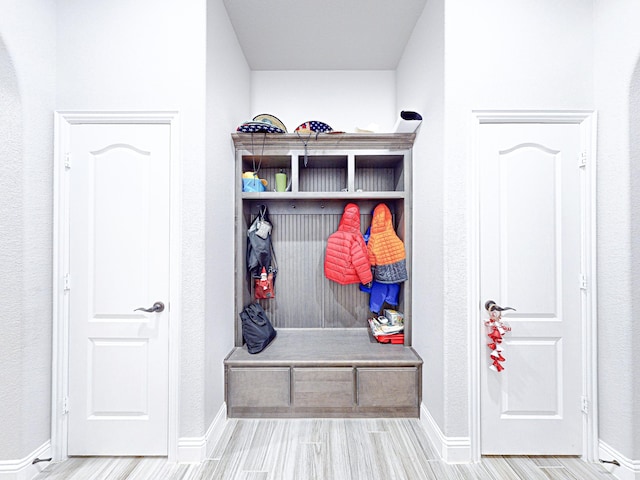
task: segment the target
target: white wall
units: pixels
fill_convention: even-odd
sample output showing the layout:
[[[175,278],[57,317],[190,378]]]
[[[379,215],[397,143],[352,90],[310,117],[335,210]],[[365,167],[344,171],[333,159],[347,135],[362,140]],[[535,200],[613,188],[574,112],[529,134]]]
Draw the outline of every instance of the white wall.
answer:
[[[207,7],[207,151],[206,178],[206,340],[206,367],[205,371],[206,389],[206,426],[211,423],[224,400],[224,359],[234,345],[234,284],[232,280],[235,269],[234,254],[234,186],[239,182],[235,177],[233,144],[229,135],[250,115],[250,71],[221,1],[209,1]]]
[[[414,306],[414,316],[425,307],[428,321],[419,335],[437,335],[431,339],[413,338],[420,349],[433,346],[438,354],[442,351],[441,375],[425,372],[425,381],[441,382],[434,384],[425,383],[425,392],[431,390],[443,392],[443,405],[425,395],[425,403],[447,438],[469,436],[468,291],[468,173],[470,169],[470,115],[474,109],[581,109],[593,107],[592,10],[590,3],[579,0],[559,2],[540,2],[531,0],[479,2],[444,1],[444,14],[441,1],[429,0],[426,10],[435,10],[444,21],[444,66],[431,73],[426,66],[426,55],[439,56],[439,47],[429,46],[430,37],[423,32],[424,19],[414,32],[399,71],[398,86],[413,82],[412,92],[418,99],[422,90],[434,84],[433,99],[441,96],[438,77],[444,77],[443,148],[419,147],[415,160],[417,180],[426,171],[432,172],[444,187],[436,193],[442,197],[429,200],[434,202],[436,210],[432,218],[435,230],[428,241],[438,249],[429,263],[436,270],[434,280],[424,280],[419,276],[432,274],[425,265],[414,264],[414,290],[432,289],[435,306],[442,306],[439,317],[419,302]],[[416,226],[416,245],[420,244],[420,237],[427,239],[426,227]],[[417,193],[416,209],[431,207],[418,202],[427,200],[426,195]],[[444,258],[441,274],[435,256],[441,253]],[[424,166],[420,162],[440,161],[442,166]],[[431,107],[438,116],[440,106]],[[429,351],[418,352],[426,356],[432,355]],[[416,72],[412,80],[409,72]],[[428,158],[420,159],[421,152]],[[424,368],[431,368],[427,361]]]
[[[205,154],[206,0],[117,0],[106,2],[99,0],[58,0],[58,41],[57,110],[173,110],[179,112],[182,125],[181,139],[182,197],[182,304],[180,410],[181,422],[178,433],[182,438],[203,436],[205,427],[204,398],[205,372],[205,234]]]
[[[391,132],[400,112],[396,110],[395,89],[395,71],[253,71],[251,75],[251,118],[257,114],[266,113],[274,115],[282,121],[290,132],[306,121],[317,120],[328,124],[336,131],[354,132],[357,127],[365,127],[372,123],[378,124],[381,132]]]
[[[598,282],[599,359],[600,439],[628,458],[640,461],[640,359],[637,351],[640,344],[640,264],[638,236],[640,232],[640,198],[637,190],[640,185],[640,145],[638,137],[640,130],[640,30],[629,19],[640,18],[640,4],[632,0],[595,0],[595,103],[599,112],[598,153]]]
[[[448,372],[448,383],[445,393],[448,403],[447,435],[458,436],[468,434],[468,366],[466,361],[469,341],[467,331],[469,279],[467,275],[468,262],[467,213],[469,199],[467,195],[470,168],[469,133],[470,111],[477,109],[584,109],[593,107],[592,82],[593,67],[592,52],[592,5],[582,0],[569,0],[561,2],[542,2],[531,0],[497,0],[489,3],[448,1],[445,10],[445,130],[444,203],[446,207],[444,225],[445,283],[446,296],[444,313],[446,354],[444,362],[457,367]]]
[[[55,97],[55,3],[43,0],[8,0],[3,3],[0,18],[0,159],[0,266],[0,331],[3,339],[0,354],[0,460],[21,460],[50,439],[52,268],[52,194],[53,108]]]
[[[424,119],[414,145],[413,158],[413,241],[414,249],[412,271],[413,347],[424,360],[423,373],[423,403],[439,426],[444,431],[446,402],[443,389],[447,367],[444,360],[444,331],[443,327],[444,293],[443,222],[444,215],[443,194],[444,150],[444,0],[429,0],[406,47],[397,70],[397,100],[398,110],[410,110],[419,112]]]
[[[631,186],[630,205],[632,206],[630,214],[630,237],[636,241],[632,241],[631,250],[631,263],[632,267],[631,290],[632,315],[631,317],[629,349],[628,354],[632,360],[628,381],[631,386],[631,404],[632,410],[630,414],[632,421],[631,426],[633,447],[630,458],[640,463],[640,386],[637,380],[640,376],[640,322],[636,321],[640,318],[640,243],[636,240],[640,237],[640,55],[636,55],[638,59],[631,83],[630,96],[630,119],[629,123],[630,145]]]

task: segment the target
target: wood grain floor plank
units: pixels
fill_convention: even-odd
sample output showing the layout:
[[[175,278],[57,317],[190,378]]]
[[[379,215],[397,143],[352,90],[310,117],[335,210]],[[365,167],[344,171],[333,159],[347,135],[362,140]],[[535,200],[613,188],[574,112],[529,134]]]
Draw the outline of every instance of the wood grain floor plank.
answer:
[[[215,446],[211,454],[211,459],[220,459],[229,442],[235,428],[237,424],[237,419],[228,419],[220,439]]]
[[[139,461],[134,469],[126,480],[147,480],[151,478],[158,477],[167,465],[166,459],[162,458],[144,458]]]
[[[262,471],[258,472],[254,471],[245,471],[244,473],[243,471],[239,477],[239,480],[267,480],[268,478],[268,473]]]
[[[345,420],[341,419],[339,420],[333,420],[331,427],[326,433],[327,445],[328,479],[334,480],[351,478],[352,474],[352,463],[361,461],[358,457],[351,443],[351,439],[349,435],[349,429]]]
[[[427,474],[425,478],[429,480],[438,480],[442,479],[447,480],[460,480],[461,478],[455,465],[449,465],[442,461],[436,460],[432,460],[426,463]]]
[[[194,477],[194,480],[208,480],[213,478],[215,471],[219,464],[219,460],[209,460],[202,463],[197,473]]]
[[[479,463],[477,464],[465,464],[445,465],[444,468],[450,472],[446,478],[458,478],[462,480],[495,480],[491,473],[487,470],[483,464]],[[455,473],[455,477],[453,476],[452,469]],[[528,478],[526,480],[534,480]]]
[[[521,478],[533,480],[547,480],[547,479],[544,473],[535,463],[531,462],[530,458],[525,456],[511,456],[507,457],[502,457],[503,459],[519,477],[516,478]]]
[[[255,428],[251,439],[248,444],[249,455],[245,455],[240,468],[245,471],[263,471],[264,464],[270,448],[279,440],[273,437],[276,422],[272,421],[266,422],[255,422]]]
[[[75,457],[61,463],[48,465],[34,480],[611,480],[612,476],[600,464],[592,465],[574,457],[483,457],[480,463],[451,465],[441,461],[418,419],[245,419],[228,421],[222,436],[222,441],[213,449],[212,458],[200,464],[170,464],[163,458],[140,458],[132,457],[110,458]]]
[[[299,440],[301,432],[300,422],[295,422],[275,420],[265,420],[265,422],[274,422],[273,440],[269,447],[267,455],[264,463],[263,470],[268,471],[268,480],[279,480],[285,478],[293,478],[295,466],[295,459],[298,453],[299,447]]]
[[[324,468],[328,465],[325,457],[323,454],[327,447],[321,443],[300,443],[298,447],[295,462],[294,474],[292,478],[296,478],[312,480],[322,480],[327,478],[327,473]]]
[[[546,468],[541,468],[541,470],[545,475],[545,480],[588,480],[586,479],[576,477],[573,473],[564,468],[548,467]]]
[[[493,456],[483,457],[482,463],[490,474],[496,479],[521,479],[506,460],[505,457]]]
[[[413,419],[402,419],[403,427],[406,429],[406,433],[413,442],[416,442],[416,444],[424,454],[427,459],[432,460],[440,460],[440,456],[426,434],[419,420]]]
[[[528,456],[529,461],[540,467],[562,467],[562,465],[557,457],[549,456]]]
[[[350,476],[346,478],[379,480],[379,476],[377,475],[375,462],[371,454],[374,448],[367,430],[367,424],[354,419],[347,419],[345,422],[345,438],[348,442],[345,446],[343,441],[343,448],[348,448],[350,452]]]
[[[401,464],[406,475],[410,478],[427,478],[428,474],[432,469],[428,462],[436,457],[426,436],[422,430],[414,430],[411,426],[411,419],[395,419],[387,421],[387,428],[389,429],[391,446],[397,455],[398,460]],[[425,445],[429,448],[425,450]]]
[[[395,449],[391,440],[391,435],[386,431],[374,431],[368,433],[373,449],[367,454],[372,457],[372,461],[377,477],[381,479],[399,480],[405,477],[401,468],[402,466]]]
[[[389,426],[389,441],[388,450],[392,451],[395,456],[394,460],[397,464],[399,474],[400,478],[416,479],[429,478],[428,473],[430,470],[427,464],[428,461],[413,442],[405,435],[400,434],[401,428],[399,422],[392,422]]]
[[[127,458],[115,459],[111,464],[111,469],[105,469],[105,474],[110,478],[117,480],[126,480],[132,473],[139,464],[141,459],[133,457],[134,458]]]
[[[611,480],[612,476],[610,472],[608,472],[602,464],[588,464],[575,457],[558,457],[558,461],[569,471],[571,471],[579,480]]]
[[[232,476],[221,476],[232,472],[234,476],[239,473],[249,451],[249,447],[258,424],[256,420],[249,420],[235,423],[232,434],[229,438],[229,440],[220,457],[218,467],[214,472],[212,479],[227,480]]]

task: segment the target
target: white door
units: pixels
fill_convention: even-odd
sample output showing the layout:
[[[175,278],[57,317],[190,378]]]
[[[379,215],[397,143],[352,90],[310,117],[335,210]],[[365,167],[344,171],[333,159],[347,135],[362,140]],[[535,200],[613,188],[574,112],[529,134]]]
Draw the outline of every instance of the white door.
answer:
[[[481,454],[579,455],[582,451],[581,282],[581,242],[580,127],[576,124],[481,124],[479,137],[480,201],[480,291],[482,303],[493,299],[498,305],[514,307],[516,312],[506,311],[502,319],[513,328],[502,339],[503,372],[490,369],[490,341],[483,327],[481,378]],[[483,321],[489,317],[483,310]]]
[[[169,244],[169,218],[170,126],[161,124],[80,124],[71,126],[69,184],[69,244],[70,248],[69,393],[68,455],[167,455],[168,400]],[[163,303],[165,308],[156,307],[157,312],[145,312],[137,308],[150,309],[157,302]]]

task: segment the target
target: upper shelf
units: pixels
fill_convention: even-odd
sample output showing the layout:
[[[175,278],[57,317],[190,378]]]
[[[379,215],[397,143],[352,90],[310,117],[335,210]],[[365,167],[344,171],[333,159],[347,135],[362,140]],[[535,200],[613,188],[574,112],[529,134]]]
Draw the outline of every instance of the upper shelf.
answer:
[[[280,192],[266,191],[264,192],[242,192],[242,198],[246,200],[277,200],[298,199],[302,200],[307,199],[340,200],[353,200],[367,199],[390,200],[403,199],[407,197],[405,191],[395,191],[373,192],[369,191],[347,192]]]
[[[263,147],[265,152],[276,150],[297,150],[305,148],[305,142],[308,150],[325,150],[358,149],[376,150],[380,149],[393,150],[399,150],[412,148],[416,135],[415,133],[341,133],[299,134],[295,133],[281,134],[245,133],[232,133],[232,138],[236,149],[244,149],[254,153],[262,152]]]
[[[242,192],[241,198],[249,200],[264,199],[356,199],[401,200],[408,198],[408,180],[405,176],[405,170],[411,162],[411,148],[416,134],[321,134],[315,135],[234,133],[232,137],[236,148],[236,164],[238,179],[244,172],[258,172],[258,177],[266,181],[267,192]],[[276,177],[280,172],[286,175],[287,187],[285,192],[275,192]]]

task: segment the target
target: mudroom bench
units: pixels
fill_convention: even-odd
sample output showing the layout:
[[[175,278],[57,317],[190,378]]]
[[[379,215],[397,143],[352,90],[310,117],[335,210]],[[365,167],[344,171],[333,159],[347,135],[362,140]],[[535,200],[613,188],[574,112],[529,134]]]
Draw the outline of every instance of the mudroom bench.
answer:
[[[306,329],[280,329],[276,338],[267,348],[258,354],[249,354],[245,346],[234,348],[225,361],[226,402],[229,417],[243,418],[282,417],[418,417],[421,398],[421,373],[422,361],[410,346],[377,343],[367,329]]]
[[[225,360],[225,395],[228,417],[419,417],[422,361],[412,348],[411,268],[412,244],[411,159],[415,133],[371,134],[321,134],[315,135],[234,133],[236,183],[235,192],[235,346]],[[347,204],[357,204],[360,214],[360,227],[363,234],[371,223],[374,209],[383,202],[392,216],[393,228],[405,246],[408,279],[401,284],[395,308],[404,315],[404,344],[378,344],[370,332],[367,319],[372,316],[369,294],[360,290],[358,283],[343,285],[325,278],[323,267],[327,239],[338,227]],[[277,256],[277,278],[274,298],[259,301],[279,334],[263,352],[251,355],[243,345],[242,326],[239,314],[254,298],[246,262],[248,228],[264,208],[268,208],[273,250]],[[254,189],[254,176],[264,180],[265,188],[258,191],[242,187],[247,173]]]

